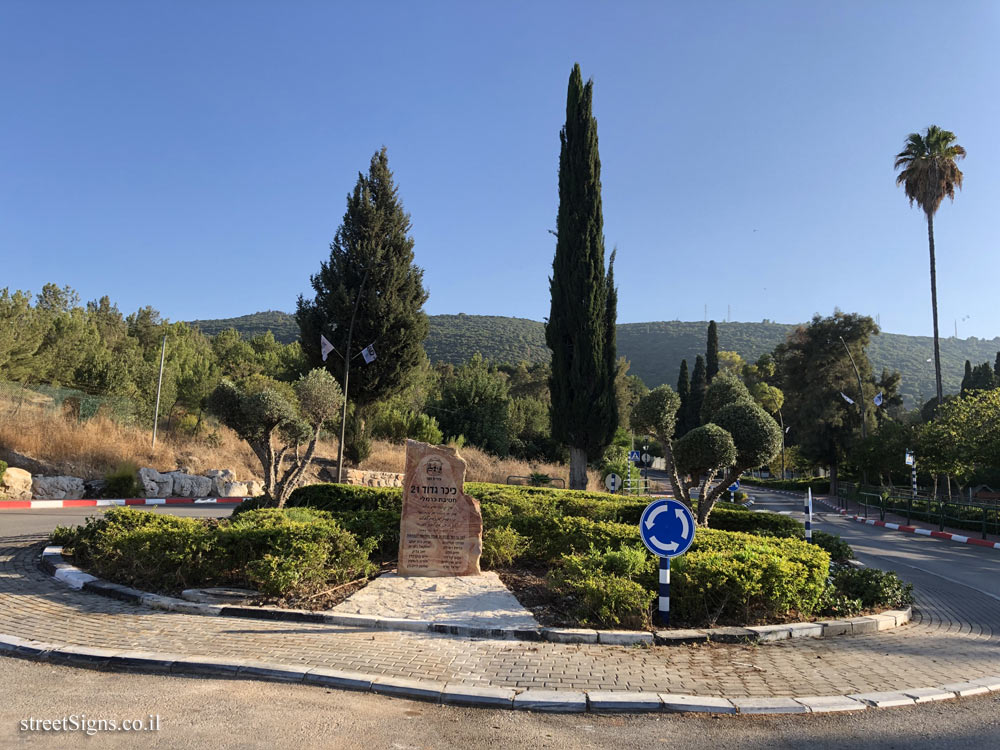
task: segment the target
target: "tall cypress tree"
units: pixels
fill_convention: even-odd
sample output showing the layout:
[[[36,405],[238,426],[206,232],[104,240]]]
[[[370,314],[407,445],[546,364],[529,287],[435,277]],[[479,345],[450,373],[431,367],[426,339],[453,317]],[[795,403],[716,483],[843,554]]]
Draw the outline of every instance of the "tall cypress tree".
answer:
[[[675,431],[675,436],[679,438],[688,432],[687,419],[688,402],[690,397],[690,381],[687,361],[684,358],[681,363],[679,373],[677,385],[677,392],[680,399],[680,405],[677,415],[677,421]]]
[[[706,382],[710,384],[719,370],[718,353],[719,349],[717,325],[713,319],[709,324],[707,332],[706,367]]]
[[[960,392],[963,395],[969,390],[972,382],[973,374],[973,369],[970,360],[966,360],[963,379],[962,379]]]
[[[570,448],[570,488],[585,490],[587,457],[596,457],[610,443],[618,422],[614,385],[616,370],[616,347],[615,332],[617,296],[613,281],[614,252],[605,273],[603,223],[597,125],[592,113],[592,80],[584,84],[578,63],[569,77],[565,125],[560,132],[559,203],[557,222],[557,243],[550,282],[551,310],[546,329],[546,343],[552,351],[551,399],[552,435]]]
[[[701,425],[701,411],[707,387],[707,370],[704,359],[701,355],[697,355],[690,385],[690,392],[686,417],[688,430],[691,430]]]
[[[359,173],[353,192],[347,196],[347,209],[330,248],[330,258],[310,280],[316,295],[311,301],[299,296],[296,314],[303,352],[313,367],[326,367],[342,384],[345,371],[344,354],[351,356],[347,396],[355,408],[352,430],[352,453],[361,460],[354,447],[366,444],[364,418],[365,406],[402,390],[423,356],[422,345],[430,325],[422,307],[429,296],[423,286],[423,270],[414,264],[413,240],[408,233],[412,224],[399,198],[384,147],[373,155],[367,176]],[[321,334],[336,347],[323,362],[320,350]],[[356,355],[371,344],[377,357],[369,364]]]
[[[1000,351],[998,351],[996,357],[994,368],[994,373],[997,383],[1000,384]]]

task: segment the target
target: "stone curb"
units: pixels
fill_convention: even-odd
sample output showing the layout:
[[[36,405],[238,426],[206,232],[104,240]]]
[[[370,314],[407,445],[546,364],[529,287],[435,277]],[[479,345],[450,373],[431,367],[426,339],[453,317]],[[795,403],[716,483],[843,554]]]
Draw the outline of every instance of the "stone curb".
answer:
[[[437,703],[475,707],[574,713],[659,713],[664,712],[749,714],[818,713],[867,710],[1000,692],[1000,675],[937,687],[903,688],[897,691],[833,696],[733,698],[662,693],[594,690],[584,691],[476,686],[357,673],[325,668],[206,656],[184,656],[166,653],[134,651],[41,642],[0,633],[0,655],[103,670],[252,679],[262,681],[301,683],[306,685],[382,694]]]
[[[688,629],[647,631],[604,631],[574,628],[494,628],[421,620],[276,608],[205,604],[149,593],[99,579],[65,562],[59,546],[46,546],[42,553],[40,567],[72,588],[165,611],[212,616],[224,616],[277,621],[293,621],[372,629],[435,633],[458,637],[562,643],[601,644],[639,647],[670,646],[703,643],[762,643],[807,637],[815,638],[876,632],[904,625],[911,620],[912,608],[886,611],[876,615],[839,620],[745,627],[721,627],[710,629]]]

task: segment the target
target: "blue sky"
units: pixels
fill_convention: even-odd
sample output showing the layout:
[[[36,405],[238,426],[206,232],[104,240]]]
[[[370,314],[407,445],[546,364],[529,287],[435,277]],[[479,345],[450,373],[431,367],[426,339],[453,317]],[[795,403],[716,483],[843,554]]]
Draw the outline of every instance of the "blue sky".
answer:
[[[265,309],[291,310],[325,257],[359,171],[384,144],[405,206],[412,216],[416,258],[430,293],[427,312],[510,315],[540,320],[547,316],[557,200],[558,133],[565,115],[566,82],[574,61],[593,79],[601,150],[606,248],[618,247],[619,322],[703,318],[722,319],[795,322],[839,308],[878,316],[887,332],[931,333],[926,224],[894,184],[892,160],[908,133],[933,123],[954,131],[967,150],[964,191],[936,214],[941,333],[990,338],[999,335],[1000,206],[1000,4],[993,2],[932,3],[674,2],[343,3],[331,2],[71,2],[3,0],[0,11],[0,286],[37,291],[48,281],[72,285],[86,301],[107,293],[126,313],[148,303],[173,320],[235,316]]]

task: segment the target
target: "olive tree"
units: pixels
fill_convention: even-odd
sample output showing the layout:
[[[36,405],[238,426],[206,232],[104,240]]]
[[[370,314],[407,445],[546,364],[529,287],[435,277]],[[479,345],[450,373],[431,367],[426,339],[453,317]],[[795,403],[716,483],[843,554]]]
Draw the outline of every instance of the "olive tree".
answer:
[[[283,383],[263,376],[255,376],[236,382],[225,378],[208,397],[208,410],[247,443],[260,461],[263,470],[265,495],[279,508],[284,507],[289,495],[298,485],[315,454],[316,445],[324,425],[336,417],[342,404],[342,393],[339,385],[327,370],[313,369],[294,384]],[[306,445],[304,455],[299,450]]]

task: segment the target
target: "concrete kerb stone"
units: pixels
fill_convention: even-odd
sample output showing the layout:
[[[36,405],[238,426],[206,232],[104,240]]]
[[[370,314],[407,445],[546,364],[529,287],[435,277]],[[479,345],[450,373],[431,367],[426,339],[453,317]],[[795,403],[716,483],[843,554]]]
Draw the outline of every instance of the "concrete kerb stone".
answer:
[[[923,703],[935,701],[954,699],[957,696],[953,692],[942,690],[939,688],[928,687],[920,688],[906,689],[900,692],[914,699],[914,703]]]
[[[909,705],[914,704],[915,700],[904,692],[900,691],[883,691],[877,692],[851,694],[849,697],[877,708],[884,708]]]
[[[495,687],[480,687],[456,684],[456,685],[447,684],[441,693],[441,702],[445,704],[475,707],[484,707],[508,709],[512,709],[517,690],[511,688]]]
[[[528,688],[514,697],[512,706],[517,709],[545,712],[574,713],[587,711],[588,706],[587,693],[582,691],[569,691]]]
[[[587,691],[588,707],[591,712],[626,712],[630,713],[647,712],[657,712],[663,710],[663,703],[657,693],[617,691]]]
[[[810,710],[803,704],[789,697],[749,697],[747,698],[735,698],[731,699],[732,704],[738,709],[739,713],[745,714],[806,713]]]
[[[883,708],[982,694],[1000,690],[1000,677],[991,677],[934,688],[909,688],[898,691],[834,696],[743,698],[617,691],[576,691],[529,689],[522,691],[504,687],[452,685],[439,682],[369,675],[332,669],[205,656],[183,656],[174,654],[54,644],[0,634],[0,654],[41,661],[59,662],[101,669],[228,677],[300,683],[330,688],[375,692],[388,695],[457,705],[556,712],[625,712],[632,713],[664,711],[701,713],[758,714],[848,711],[865,710],[868,706]]]
[[[867,710],[869,706],[865,703],[854,699],[846,695],[844,696],[815,696],[794,698],[794,700],[800,703],[813,713],[820,713]]]
[[[40,561],[43,570],[70,587],[159,610],[210,616],[228,616],[254,619],[309,622],[359,628],[438,633],[458,637],[562,643],[597,643],[628,646],[681,645],[713,641],[720,643],[758,643],[804,637],[822,637],[876,632],[905,624],[911,619],[911,608],[846,620],[796,623],[760,626],[649,631],[603,631],[575,628],[511,628],[476,626],[418,619],[372,616],[267,607],[254,607],[200,603],[146,592],[97,578],[64,561],[61,547],[49,546],[44,548]]]
[[[664,710],[674,712],[720,713],[727,714],[737,714],[737,708],[730,700],[722,697],[659,693],[658,695],[663,705]]]
[[[434,681],[426,681],[386,676],[382,675],[372,679],[371,692],[394,696],[434,702],[440,702],[442,694],[446,687],[445,683]]]
[[[990,689],[984,685],[972,681],[966,682],[952,683],[941,686],[941,690],[951,692],[960,697],[965,697],[984,694],[990,692]]]

